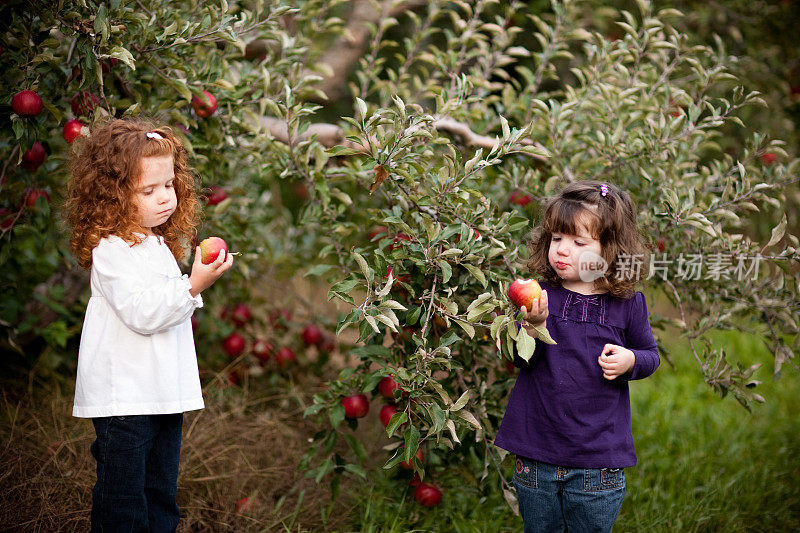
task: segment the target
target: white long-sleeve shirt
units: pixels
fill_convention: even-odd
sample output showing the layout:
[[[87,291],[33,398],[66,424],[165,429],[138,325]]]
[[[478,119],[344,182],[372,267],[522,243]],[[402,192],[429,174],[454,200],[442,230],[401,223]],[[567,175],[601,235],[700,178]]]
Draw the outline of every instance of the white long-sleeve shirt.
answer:
[[[162,239],[150,235],[140,244],[132,246],[115,235],[101,240],[94,250],[91,271],[91,297],[88,303],[80,343],[73,416],[87,418],[147,414],[171,414],[204,408],[190,317],[195,309],[204,305],[201,296],[191,297],[188,277],[181,272],[174,257]]]

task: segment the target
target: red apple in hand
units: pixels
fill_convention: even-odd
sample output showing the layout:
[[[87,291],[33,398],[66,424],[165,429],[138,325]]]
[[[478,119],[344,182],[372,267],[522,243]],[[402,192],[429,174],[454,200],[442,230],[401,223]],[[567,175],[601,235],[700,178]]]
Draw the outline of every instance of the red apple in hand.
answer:
[[[207,118],[214,114],[217,108],[217,99],[209,92],[203,89],[202,94],[203,96],[194,95],[191,101],[191,104],[197,115],[202,118]]]
[[[233,332],[223,340],[223,348],[228,355],[232,358],[234,358],[238,356],[245,350],[246,342],[243,336],[237,332]]]
[[[396,406],[390,404],[388,405],[384,405],[381,409],[379,413],[379,417],[381,422],[385,427],[388,426],[392,416],[397,412]]]
[[[14,112],[21,117],[28,118],[37,116],[43,111],[43,103],[41,97],[35,91],[29,90],[25,90],[17,93],[12,97],[11,105]]]
[[[205,239],[200,243],[201,257],[201,262],[204,264],[209,264],[216,260],[218,256],[223,250],[226,255],[223,257],[227,258],[228,247],[224,240],[218,237],[210,237]]]
[[[431,508],[436,506],[441,502],[442,496],[442,492],[434,485],[427,483],[420,483],[415,489],[414,495],[417,502],[426,507]]]
[[[39,141],[35,141],[30,148],[25,151],[22,157],[22,166],[31,172],[35,172],[43,163],[47,156],[45,148]]]
[[[80,120],[76,119],[69,119],[65,124],[62,133],[65,140],[71,145],[77,138],[81,136],[81,131],[83,124]]]
[[[344,408],[346,417],[352,419],[364,417],[369,412],[369,403],[365,394],[356,394],[354,395],[348,396],[342,399],[341,403]]]
[[[533,304],[534,300],[538,299],[541,293],[541,288],[537,281],[532,279],[517,279],[509,286],[508,295],[511,301],[518,307],[525,306],[529,312]]]

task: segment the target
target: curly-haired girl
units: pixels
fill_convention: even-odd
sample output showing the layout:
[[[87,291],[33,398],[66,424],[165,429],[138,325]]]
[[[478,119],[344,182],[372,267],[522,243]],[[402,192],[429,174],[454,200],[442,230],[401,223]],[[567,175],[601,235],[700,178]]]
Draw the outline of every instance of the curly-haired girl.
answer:
[[[72,229],[71,246],[81,266],[91,270],[91,297],[88,303],[80,343],[73,416],[92,419],[97,436],[90,449],[97,462],[97,481],[93,489],[92,530],[135,530],[174,531],[180,518],[176,499],[183,412],[204,407],[190,318],[203,303],[200,294],[233,265],[232,254],[220,254],[214,262],[204,266],[197,248],[190,276],[182,275],[178,265],[196,229],[199,207],[193,175],[187,167],[186,149],[169,128],[134,120],[113,120],[94,129],[89,137],[78,142],[71,162],[66,215]]]
[[[557,531],[611,531],[621,506],[626,489],[624,469],[636,464],[632,434],[628,381],[650,376],[660,364],[659,354],[649,322],[644,294],[632,290],[645,272],[645,248],[637,227],[635,209],[629,195],[610,184],[594,181],[583,181],[570,184],[547,205],[539,231],[532,242],[529,269],[543,278],[541,294],[525,312],[525,326],[532,335],[544,323],[557,345],[538,342],[529,363],[516,356],[515,365],[521,368],[496,439],[496,445],[517,454],[514,482],[526,533]]]

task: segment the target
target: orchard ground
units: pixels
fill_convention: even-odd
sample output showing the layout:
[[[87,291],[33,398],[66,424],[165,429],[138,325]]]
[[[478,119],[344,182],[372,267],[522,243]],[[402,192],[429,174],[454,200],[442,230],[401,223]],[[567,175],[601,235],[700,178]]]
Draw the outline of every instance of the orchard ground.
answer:
[[[467,469],[436,477],[445,494],[442,504],[433,510],[420,507],[407,487],[409,474],[395,470],[383,475],[380,468],[387,440],[377,416],[381,406],[377,397],[355,433],[366,447],[373,474],[366,482],[352,477],[343,478],[341,495],[332,503],[327,479],[318,484],[296,468],[317,427],[301,415],[323,379],[302,374],[302,365],[289,374],[280,390],[264,387],[260,379],[250,378],[237,388],[218,377],[205,385],[206,409],[186,415],[178,500],[184,515],[179,531],[493,531],[521,531],[521,520],[512,514],[499,491],[480,491]],[[793,374],[773,382],[770,368],[761,369],[761,392],[768,400],[748,413],[729,397],[721,401],[702,380],[686,344],[664,334],[666,350],[674,366],[665,360],[656,375],[632,386],[633,425],[639,460],[638,466],[627,471],[628,491],[615,531],[797,531],[800,527],[800,473],[796,467],[800,444],[800,383]],[[0,529],[14,531],[87,531],[95,464],[88,451],[94,435],[90,423],[70,417],[73,383],[68,380],[41,388],[5,388],[0,405],[0,429],[4,450],[0,464]],[[739,333],[723,333],[716,337],[744,365],[763,359],[761,342]],[[333,377],[347,358],[334,356],[328,372]],[[505,469],[510,477],[512,464],[507,457]]]

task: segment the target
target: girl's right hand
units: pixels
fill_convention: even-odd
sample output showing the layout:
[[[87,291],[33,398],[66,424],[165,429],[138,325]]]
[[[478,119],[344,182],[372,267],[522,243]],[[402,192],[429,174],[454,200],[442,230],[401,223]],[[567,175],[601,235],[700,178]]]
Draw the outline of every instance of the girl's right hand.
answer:
[[[538,299],[533,302],[531,310],[527,310],[525,306],[522,306],[521,309],[525,315],[524,318],[525,323],[534,327],[540,326],[544,324],[549,314],[548,307],[548,296],[546,291],[542,290]]]
[[[233,265],[233,255],[229,253],[221,254],[210,264],[203,264],[201,258],[201,253],[199,245],[195,251],[195,256],[189,280],[191,284],[190,294],[194,297],[209,287],[226,271]]]

